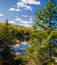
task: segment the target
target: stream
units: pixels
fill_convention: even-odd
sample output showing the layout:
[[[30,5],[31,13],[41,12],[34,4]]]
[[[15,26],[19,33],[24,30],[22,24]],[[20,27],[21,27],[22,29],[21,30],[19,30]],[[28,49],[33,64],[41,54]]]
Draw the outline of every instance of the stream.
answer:
[[[22,44],[16,44],[12,45],[11,50],[14,54],[19,55],[21,54],[22,56],[26,50],[26,49],[29,45],[29,42],[25,41],[23,42],[20,43]]]

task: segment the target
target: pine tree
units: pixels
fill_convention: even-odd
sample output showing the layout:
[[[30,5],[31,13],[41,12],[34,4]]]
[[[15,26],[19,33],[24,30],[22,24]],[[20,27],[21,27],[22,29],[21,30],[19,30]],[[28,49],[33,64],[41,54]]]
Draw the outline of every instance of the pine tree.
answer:
[[[13,64],[14,61],[13,61],[14,59],[13,59],[14,56],[11,54],[10,46],[15,43],[14,41],[16,36],[16,32],[15,29],[12,27],[12,25],[8,23],[8,20],[7,19],[5,24],[3,24],[4,26],[0,29],[0,44],[2,46],[2,51],[0,51],[0,54],[2,55],[2,58],[4,60],[4,62],[8,61],[8,63],[10,63],[11,64],[12,63]],[[10,62],[11,62],[11,63]]]
[[[45,40],[45,41],[41,43],[44,44],[44,42],[47,42],[48,43],[49,51],[49,57],[51,61],[52,53],[52,47],[53,41],[55,41],[53,30],[54,32],[57,28],[57,22],[56,24],[57,20],[57,6],[56,8],[51,0],[49,0],[48,3],[46,3],[45,7],[36,11],[36,14],[34,26],[36,29],[44,30],[48,31],[48,36]]]
[[[36,65],[40,64],[38,65],[43,65],[44,62],[46,62],[46,64],[45,65],[47,64],[47,62],[51,61],[53,59],[51,59],[53,54],[51,53],[54,53],[55,42],[54,44],[55,40],[54,30],[55,32],[57,28],[57,22],[56,24],[57,18],[57,7],[54,6],[53,2],[52,2],[49,0],[48,1],[45,5],[44,8],[38,9],[35,14],[36,14],[34,25],[33,28],[34,26],[34,32],[33,30],[32,37],[34,38],[31,38],[31,42],[30,46],[27,50],[26,54],[27,54],[26,58],[35,62],[36,64]],[[37,31],[46,31],[47,33],[46,37],[45,34],[43,35],[42,36],[41,32],[38,33]],[[48,55],[47,53],[48,51]],[[38,36],[38,37],[37,38],[37,36]],[[56,36],[56,38],[57,38],[57,37]],[[33,65],[33,64],[32,63],[32,65]]]
[[[13,43],[15,36],[16,38],[16,32],[14,28],[13,28],[11,24],[8,23],[8,20],[6,20],[6,22],[2,28],[1,27],[0,34],[0,38],[1,42],[0,43],[3,44],[9,44],[7,45],[14,43],[14,41]]]

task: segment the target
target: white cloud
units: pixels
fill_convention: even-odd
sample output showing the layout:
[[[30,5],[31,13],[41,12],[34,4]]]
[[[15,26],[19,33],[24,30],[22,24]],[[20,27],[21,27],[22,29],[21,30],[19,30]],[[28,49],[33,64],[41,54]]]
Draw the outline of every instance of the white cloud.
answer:
[[[26,15],[22,15],[22,17],[28,18],[29,21],[32,21],[33,20],[32,16]]]
[[[4,14],[0,14],[0,17],[4,16]]]
[[[18,1],[15,6],[14,8],[11,8],[8,10],[13,11],[21,11],[22,9],[27,10],[32,10],[33,9],[31,5],[40,5],[41,4],[40,1],[32,0],[20,0],[22,1]]]
[[[27,24],[25,23],[29,24],[33,22],[32,21],[22,20],[21,18],[17,18],[13,20],[18,21],[20,21],[18,22],[25,24],[23,23]]]
[[[21,15],[26,18],[30,16],[27,15]]]
[[[40,1],[32,0],[21,0],[23,3],[28,4],[39,5],[40,5]]]
[[[27,20],[22,20],[21,18],[17,18],[13,20],[19,22],[19,25],[26,27],[31,27],[32,25],[31,26],[32,22],[32,19],[31,21]]]
[[[10,8],[9,11],[17,11],[15,12],[19,11],[23,11],[22,10],[18,8],[19,9],[15,8]]]
[[[24,24],[20,23],[19,25],[30,28],[33,26],[30,24]]]
[[[17,22],[10,20],[9,23],[14,24]]]
[[[9,11],[14,11],[16,9],[14,8],[10,8]]]
[[[17,18],[13,20],[17,21],[23,21],[21,19],[16,17]]]
[[[15,11],[23,11],[20,9],[15,9]]]
[[[32,6],[31,8],[30,4],[35,5],[40,5],[40,1],[32,0],[21,0],[21,1],[16,3],[16,7],[19,8],[21,8],[27,10],[32,10]],[[29,5],[28,6],[28,4],[29,4]]]
[[[26,10],[32,10],[32,7],[28,5],[24,4],[26,3],[21,2],[17,2],[16,4],[17,8],[22,8]]]

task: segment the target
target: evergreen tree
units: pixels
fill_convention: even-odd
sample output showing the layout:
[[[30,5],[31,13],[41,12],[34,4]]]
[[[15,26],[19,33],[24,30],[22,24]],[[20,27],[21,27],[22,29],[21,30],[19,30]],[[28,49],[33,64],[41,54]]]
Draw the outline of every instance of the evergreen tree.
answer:
[[[36,62],[36,65],[40,64],[38,65],[44,65],[41,63],[45,63],[45,65],[47,65],[47,61],[48,63],[50,59],[51,62],[53,60],[51,59],[53,55],[55,47],[55,39],[54,32],[57,28],[57,22],[56,24],[57,20],[57,7],[55,7],[52,1],[48,0],[49,1],[45,4],[44,8],[38,9],[35,14],[36,14],[34,25],[34,29],[35,29],[32,34],[33,38],[30,40],[32,41],[31,44],[26,53],[27,53],[27,59],[31,60],[32,58],[32,61]],[[43,39],[43,35],[40,34],[39,37],[37,32],[35,32],[35,31],[35,30],[39,31],[37,30],[43,30],[47,32],[47,37],[44,36],[46,38]],[[41,38],[40,41],[38,40],[41,35],[42,37],[41,36],[42,40]],[[37,38],[37,36],[38,36],[38,37]],[[40,63],[39,64],[39,62],[40,62]],[[32,65],[33,65],[33,64],[32,63]]]
[[[4,62],[8,61],[8,63],[10,63],[12,65],[13,64],[14,65],[13,61],[14,63],[14,61],[13,57],[15,56],[11,54],[10,46],[15,43],[14,40],[15,42],[16,33],[15,29],[8,23],[8,21],[7,19],[5,25],[1,28],[0,33],[0,45],[2,45],[2,51],[0,53],[2,56],[2,60],[3,58]]]
[[[0,40],[1,40],[3,44],[7,44],[5,43],[9,44],[13,43],[14,39],[16,36],[16,32],[14,28],[8,23],[8,21],[7,19],[5,24],[2,28],[0,32]]]
[[[57,22],[56,24],[57,20],[57,7],[54,6],[53,2],[49,0],[48,3],[47,2],[44,8],[39,10],[36,12],[36,16],[35,21],[36,29],[39,27],[41,29],[48,31],[48,36],[45,40],[45,41],[41,43],[45,45],[44,42],[45,42],[49,43],[47,44],[49,49],[49,55],[50,61],[53,54],[52,49],[54,43],[53,43],[55,40],[53,30],[54,32],[57,28]]]

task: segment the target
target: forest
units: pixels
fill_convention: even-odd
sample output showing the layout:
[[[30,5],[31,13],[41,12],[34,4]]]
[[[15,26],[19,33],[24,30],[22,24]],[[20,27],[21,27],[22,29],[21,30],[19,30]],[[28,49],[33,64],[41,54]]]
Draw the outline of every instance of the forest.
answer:
[[[24,26],[13,25],[8,23],[8,20],[5,21],[5,23],[0,23],[0,65],[57,65],[57,6],[54,6],[54,4],[51,0],[47,0],[49,1],[45,4],[44,8],[40,9],[38,9],[35,13],[35,18],[34,23],[32,28],[22,27]],[[27,48],[26,46],[26,52],[25,50],[24,55],[14,55],[14,53],[10,50],[12,49],[10,49],[12,45],[17,44],[21,44],[19,43],[23,41],[29,41],[29,45],[30,44]]]

